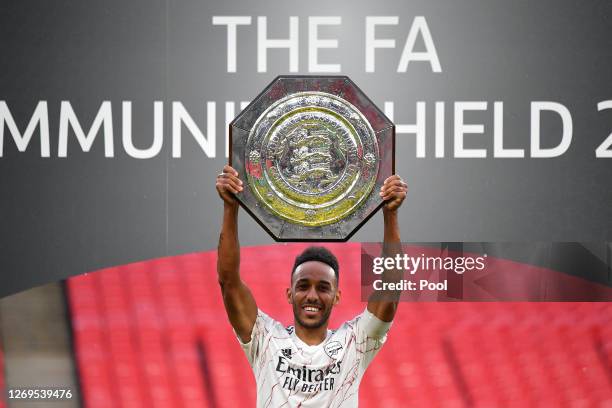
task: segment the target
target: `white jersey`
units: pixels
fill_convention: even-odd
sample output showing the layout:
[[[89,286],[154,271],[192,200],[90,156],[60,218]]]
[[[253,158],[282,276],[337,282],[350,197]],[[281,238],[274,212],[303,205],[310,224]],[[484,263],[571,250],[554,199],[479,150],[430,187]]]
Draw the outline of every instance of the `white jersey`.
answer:
[[[295,333],[293,326],[286,327],[259,310],[249,344],[240,342],[254,373],[257,386],[257,408],[300,407],[318,407],[345,408],[358,406],[358,389],[364,372],[385,341],[390,324],[380,320],[366,309],[363,313],[341,325],[336,331],[329,331],[326,338],[320,345],[310,346],[301,341]]]

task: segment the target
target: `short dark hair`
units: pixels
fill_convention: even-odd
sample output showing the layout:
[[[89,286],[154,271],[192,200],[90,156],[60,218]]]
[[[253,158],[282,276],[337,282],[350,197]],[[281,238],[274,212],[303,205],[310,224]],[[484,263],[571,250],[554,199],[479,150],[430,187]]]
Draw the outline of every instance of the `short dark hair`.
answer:
[[[310,246],[304,250],[301,254],[296,257],[295,260],[291,276],[293,276],[293,274],[299,265],[309,261],[318,261],[326,264],[330,266],[334,271],[335,276],[338,283],[339,281],[339,266],[338,261],[334,254],[325,247],[315,246]]]

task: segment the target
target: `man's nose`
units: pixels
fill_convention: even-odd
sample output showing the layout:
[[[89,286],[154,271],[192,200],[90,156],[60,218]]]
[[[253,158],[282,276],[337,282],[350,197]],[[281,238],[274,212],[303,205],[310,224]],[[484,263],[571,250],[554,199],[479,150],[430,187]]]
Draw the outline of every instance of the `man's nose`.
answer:
[[[306,299],[310,301],[318,300],[318,294],[314,285],[312,286],[310,286],[308,290],[306,295]]]

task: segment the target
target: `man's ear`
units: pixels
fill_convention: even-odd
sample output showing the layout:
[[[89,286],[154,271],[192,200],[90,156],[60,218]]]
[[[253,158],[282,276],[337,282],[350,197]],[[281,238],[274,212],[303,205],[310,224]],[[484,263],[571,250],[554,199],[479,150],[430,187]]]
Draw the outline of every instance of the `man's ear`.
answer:
[[[292,297],[291,288],[286,288],[286,292],[287,300],[289,304],[292,304]]]
[[[332,304],[337,305],[335,304],[339,303],[341,296],[341,292],[339,288],[336,292],[334,299],[334,303]]]

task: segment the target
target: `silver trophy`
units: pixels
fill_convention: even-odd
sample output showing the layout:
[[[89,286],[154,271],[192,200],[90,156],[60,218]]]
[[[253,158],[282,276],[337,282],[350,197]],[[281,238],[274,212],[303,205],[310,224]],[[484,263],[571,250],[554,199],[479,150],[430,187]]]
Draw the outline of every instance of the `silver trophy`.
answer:
[[[384,180],[394,173],[394,125],[347,76],[279,76],[242,111],[230,125],[230,162],[247,186],[237,197],[242,206],[278,241],[346,241],[383,204],[378,192]]]

